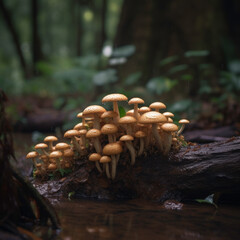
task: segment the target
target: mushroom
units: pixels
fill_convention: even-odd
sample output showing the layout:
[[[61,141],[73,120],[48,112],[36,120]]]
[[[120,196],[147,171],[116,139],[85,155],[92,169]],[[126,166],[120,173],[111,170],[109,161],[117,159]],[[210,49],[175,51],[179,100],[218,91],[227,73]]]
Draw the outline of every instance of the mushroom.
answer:
[[[80,130],[79,131],[80,137],[81,143],[82,144],[80,144],[83,150],[86,148],[86,136],[85,138],[87,131],[86,129],[82,129]]]
[[[44,143],[40,143],[34,146],[36,147],[33,148],[37,149],[40,149],[43,153],[44,154],[48,156],[49,156],[49,153],[46,152],[45,148],[48,148],[48,145]]]
[[[105,112],[101,115],[101,119],[104,119],[105,123],[112,123],[115,117],[116,118],[118,116],[117,112],[113,111],[107,111]]]
[[[109,164],[107,163],[111,162],[111,158],[108,156],[102,156],[100,159],[100,163],[103,163],[106,173],[107,177],[110,178],[111,178],[111,176],[109,170]]]
[[[82,119],[82,124],[83,128],[86,128],[85,115],[84,117],[83,112],[81,112],[77,114],[77,117]]]
[[[140,98],[136,97],[131,99],[130,99],[128,103],[129,105],[134,104],[134,116],[138,122],[139,113],[138,115],[138,104],[144,104],[144,100]]]
[[[177,131],[177,136],[178,136],[182,133],[184,129],[186,124],[189,124],[189,120],[185,119],[181,119],[179,122],[179,124],[183,124],[182,125],[178,132]]]
[[[60,169],[61,169],[60,161],[60,157],[63,155],[61,151],[54,151],[50,153],[49,157],[55,159],[56,159],[57,168]]]
[[[166,107],[166,105],[164,103],[160,102],[155,102],[149,105],[151,106],[148,106],[152,109],[155,109],[155,111],[159,112],[160,109],[165,109]]]
[[[101,129],[101,133],[104,134],[108,135],[108,141],[109,143],[116,142],[116,134],[118,131],[118,129],[116,125],[112,124],[105,124]]]
[[[135,150],[133,146],[132,141],[135,139],[130,135],[123,135],[120,139],[120,141],[125,142],[125,143],[127,147],[130,152],[131,158],[131,165],[134,165],[135,164],[135,160],[136,156]]]
[[[37,164],[36,159],[39,155],[38,152],[34,151],[30,152],[26,155],[27,160],[28,159],[32,159],[32,161],[36,169]]]
[[[44,142],[48,142],[49,144],[49,151],[52,152],[53,150],[53,143],[54,141],[58,141],[58,138],[54,136],[48,136],[44,138]]]
[[[157,129],[158,125],[158,123],[162,123],[167,121],[166,117],[160,113],[155,111],[150,111],[145,113],[140,117],[139,122],[145,124],[152,124],[152,131],[154,138],[155,138],[160,149],[161,151],[162,149],[162,145],[160,137]]]
[[[123,150],[121,144],[120,144],[116,142],[114,143],[110,143],[104,146],[103,150],[103,154],[108,156],[111,155],[112,163],[112,179],[114,179],[116,175],[116,171],[117,163],[116,155],[120,154]]]
[[[168,123],[170,118],[170,122],[172,120],[171,117],[174,117],[174,114],[170,112],[164,112],[163,114],[167,119],[167,121]]]
[[[61,142],[57,144],[56,143],[55,149],[61,152],[62,154],[62,156],[64,156],[64,150],[71,148],[70,147],[67,143]],[[62,163],[63,167],[65,164],[64,158],[63,157]]]
[[[93,117],[94,118],[93,121],[94,121],[93,124],[93,128],[98,129],[100,129],[100,118],[101,114],[105,112],[106,111],[102,106],[96,105],[91,105],[84,109],[83,114],[83,116],[89,117]]]
[[[126,129],[127,136],[128,135],[132,135],[132,131],[131,124],[136,123],[137,121],[134,117],[130,116],[125,116],[121,118],[120,118],[118,122],[118,123],[123,125]]]
[[[145,132],[139,130],[139,132],[138,130],[135,134],[135,137],[140,139],[140,145],[138,153],[138,157],[139,156],[143,153],[144,147],[144,139],[146,136]]]
[[[128,99],[125,95],[117,93],[112,93],[114,94],[110,94],[106,96],[102,99],[102,103],[109,102],[113,102],[113,112],[114,110],[117,114],[117,116],[118,117],[114,118],[114,122],[117,123],[120,117],[119,113],[118,104],[119,101],[128,101]]]
[[[57,165],[54,163],[50,163],[48,166],[47,170],[51,171],[51,172],[56,170],[57,169]]]
[[[96,166],[96,167],[101,174],[102,172],[102,170],[99,164],[99,161],[101,157],[101,154],[97,153],[93,153],[89,156],[89,160],[92,161],[94,161]]]
[[[72,164],[74,156],[74,151],[71,149],[67,149],[65,150],[64,151],[63,156],[65,161],[68,163]],[[66,167],[66,164],[65,165]]]
[[[166,123],[162,124],[161,128],[163,131],[163,139],[164,143],[163,147],[164,145],[163,154],[166,155],[167,155],[170,150],[172,143],[172,133],[177,131],[178,130],[178,126],[172,123]]]
[[[145,106],[142,107],[137,111],[141,114],[151,111],[151,109],[149,107]]]
[[[97,129],[91,129],[86,133],[86,137],[89,138],[93,139],[93,143],[94,147],[95,148],[97,153],[101,154],[102,153],[102,149],[99,137],[100,137],[101,133],[101,131]]]
[[[65,132],[64,137],[66,138],[70,138],[72,141],[72,143],[75,149],[80,153],[81,153],[81,149],[79,143],[77,141],[76,137],[80,135],[79,131],[78,130],[74,130],[75,129],[71,130],[67,130],[69,131]]]

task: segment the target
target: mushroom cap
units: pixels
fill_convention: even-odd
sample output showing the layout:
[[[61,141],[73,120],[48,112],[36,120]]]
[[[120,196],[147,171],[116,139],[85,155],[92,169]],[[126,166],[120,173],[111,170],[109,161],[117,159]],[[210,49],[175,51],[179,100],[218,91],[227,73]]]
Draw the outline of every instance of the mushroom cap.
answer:
[[[49,157],[52,158],[57,158],[62,156],[62,152],[60,151],[54,151],[50,153]]]
[[[101,107],[103,106],[95,105],[91,105],[84,109],[83,114],[85,116],[94,116],[92,115],[96,114],[100,115],[106,111],[105,108]]]
[[[74,155],[74,151],[71,149],[68,149],[64,150],[64,154],[63,152],[64,157],[73,157]]]
[[[132,109],[126,112],[126,116],[133,116],[134,118],[134,109]],[[140,114],[138,113],[139,118],[140,116]],[[139,110],[139,109],[138,108],[138,110]]]
[[[101,154],[97,153],[93,153],[89,156],[89,160],[92,161],[99,161],[101,157]]]
[[[48,166],[48,170],[53,170],[57,169],[57,167],[55,163],[50,163]]]
[[[173,139],[172,137],[172,142],[178,142],[178,139],[174,137]]]
[[[97,129],[91,129],[86,133],[86,137],[88,138],[92,138],[99,137],[101,135],[101,131]]]
[[[43,165],[41,163],[37,163],[36,166],[37,167],[39,168]]]
[[[178,121],[180,122],[178,123],[183,124],[189,124],[190,121],[186,119],[182,119]]]
[[[118,129],[118,127],[114,124],[105,124],[101,129],[101,133],[104,134],[113,134],[117,133]]]
[[[118,116],[118,114],[114,111],[107,111],[105,112],[101,115],[102,120],[104,118],[113,118]]]
[[[111,157],[107,156],[102,156],[100,159],[100,163],[106,163],[111,162]]]
[[[135,135],[136,138],[141,138],[146,137],[146,135],[142,130],[141,132],[140,130],[136,132]]]
[[[115,93],[107,95],[102,99],[102,103],[107,102],[123,101],[128,101],[128,99],[125,95],[117,93]]]
[[[69,129],[66,133],[65,131],[64,137],[67,138],[71,138],[75,136],[79,136],[80,134],[78,133],[80,132],[74,129],[70,130]]]
[[[135,139],[130,135],[123,135],[120,139],[120,141],[132,141]]]
[[[174,132],[178,130],[178,126],[176,124],[172,123],[165,123],[161,125],[161,129],[166,132]]]
[[[127,116],[127,115],[119,119],[118,123],[122,124],[126,124],[135,123],[137,122],[136,118],[135,118],[132,116]]]
[[[160,102],[155,102],[151,104],[150,105],[149,107],[151,108],[158,109],[165,109],[166,107],[166,105],[164,103]]]
[[[64,150],[70,148],[70,146],[66,143],[63,142],[56,144],[55,147],[56,150]]]
[[[44,142],[51,142],[56,141],[59,139],[57,137],[53,136],[48,136],[44,138]]]
[[[81,136],[86,135],[87,131],[86,129],[83,129],[79,130],[80,137]]]
[[[147,112],[142,115],[141,116],[139,119],[139,123],[147,124],[156,123],[166,122],[167,120],[167,118],[162,114],[158,112],[154,111],[149,111],[151,112]]]
[[[31,158],[34,158],[38,156],[39,155],[38,152],[34,151],[30,152],[26,155],[27,160],[28,159]]]
[[[36,147],[33,148],[37,149],[41,149],[48,148],[48,145],[44,143],[40,143],[34,146]]]
[[[173,123],[173,119],[169,117],[168,116],[168,121],[169,123]]]
[[[82,118],[83,117],[83,113],[81,112],[77,114],[78,119],[79,118]]]
[[[163,115],[168,118],[169,117],[174,117],[174,114],[170,112],[164,112]]]
[[[148,107],[146,106],[142,106],[144,107],[139,108],[138,112],[142,114],[146,112],[148,112],[152,110]]]
[[[123,151],[122,146],[118,143],[114,142],[116,143],[110,143],[104,146],[103,150],[103,154],[106,155],[115,155],[119,154]]]
[[[144,100],[140,98],[136,97],[135,98],[131,98],[128,103],[129,105],[132,104],[144,104]]]
[[[75,125],[73,129],[76,130],[78,130],[85,129],[87,125],[86,124],[84,125],[81,123],[79,123]]]

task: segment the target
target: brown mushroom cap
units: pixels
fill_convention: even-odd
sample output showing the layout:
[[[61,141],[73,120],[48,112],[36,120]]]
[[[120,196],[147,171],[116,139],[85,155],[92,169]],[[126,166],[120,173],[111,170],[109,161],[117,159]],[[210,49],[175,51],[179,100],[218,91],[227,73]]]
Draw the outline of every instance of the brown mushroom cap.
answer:
[[[178,130],[178,126],[176,124],[170,123],[165,123],[161,125],[161,129],[165,131],[166,132],[174,132]]]
[[[129,105],[134,104],[144,104],[144,100],[140,98],[136,97],[135,98],[131,98],[128,103]]]
[[[101,155],[97,153],[93,153],[89,156],[89,160],[92,161],[99,161],[101,157]]]
[[[126,116],[133,116],[134,118],[134,109],[132,109],[126,112]]]
[[[44,138],[44,142],[51,142],[58,141],[58,138],[54,136],[48,136]]]
[[[54,151],[52,152],[51,152],[49,156],[51,157],[49,158],[58,158],[62,156],[62,152],[60,151]]]
[[[71,149],[66,149],[65,151],[64,149],[64,153],[63,156],[66,157],[73,157],[74,155],[74,151]]]
[[[168,121],[169,123],[173,123],[173,119],[169,117],[168,116]]]
[[[86,129],[83,129],[79,130],[80,137],[81,136],[86,135],[87,131]]]
[[[91,129],[86,133],[86,137],[88,138],[92,138],[99,137],[101,135],[101,131],[97,129]]]
[[[100,163],[106,163],[111,162],[111,158],[108,156],[102,156],[100,159]]]
[[[178,121],[180,122],[178,123],[183,124],[189,124],[190,121],[186,119],[182,119]]]
[[[70,130],[69,129],[66,133],[65,131],[64,137],[67,138],[71,138],[75,136],[79,136],[80,134],[78,133],[80,132],[74,129]]]
[[[56,150],[64,150],[70,148],[70,146],[66,143],[61,142],[61,143],[56,144],[55,147]]]
[[[146,133],[142,131],[140,131],[140,130],[136,132],[135,135],[136,138],[141,138],[146,137]]]
[[[132,141],[135,139],[130,135],[123,135],[120,139],[120,141]]]
[[[135,118],[131,116],[125,116],[121,118],[120,118],[118,122],[118,123],[122,124],[126,124],[135,123],[137,122],[136,118]]]
[[[56,170],[57,169],[57,165],[54,163],[50,163],[48,167],[48,170]]]
[[[106,95],[102,100],[102,103],[109,102],[113,102],[118,101],[116,102],[121,101],[128,101],[128,99],[125,95],[117,93],[113,93],[113,94]]]
[[[159,123],[166,122],[167,120],[167,118],[162,114],[158,112],[154,111],[149,111],[151,112],[147,112],[140,116],[142,117],[139,118],[139,122],[144,124]]]
[[[44,143],[40,143],[34,146],[36,147],[33,148],[37,149],[41,149],[48,148],[48,145]]]
[[[117,133],[118,129],[118,127],[116,125],[112,124],[105,124],[101,129],[101,133],[104,134],[113,134]]]
[[[141,114],[143,114],[143,113],[151,111],[152,110],[148,107],[146,106],[142,106],[144,107],[139,108],[138,112]]]
[[[78,119],[79,118],[82,118],[83,117],[83,113],[81,112],[77,114]]]
[[[83,114],[85,116],[94,116],[94,114],[96,114],[100,115],[106,111],[105,108],[101,107],[103,106],[95,105],[91,105],[84,109]]]
[[[116,143],[110,143],[104,146],[103,150],[103,154],[108,155],[115,155],[119,154],[123,151],[122,146],[118,143],[114,142]]]
[[[161,109],[165,109],[166,107],[166,105],[164,103],[160,102],[155,102],[149,105],[151,106],[148,106],[152,109],[157,109],[155,110]]]
[[[85,129],[87,125],[85,124],[84,126],[83,123],[79,123],[75,125],[73,129],[76,130],[78,130]]]
[[[35,158],[39,155],[38,152],[34,151],[30,152],[26,155],[27,160],[28,159]]]
[[[170,117],[174,117],[174,114],[170,112],[164,112],[163,115],[168,118]]]
[[[102,119],[107,118],[112,118],[117,117],[118,114],[116,112],[112,111],[108,111],[104,112],[101,116]]]

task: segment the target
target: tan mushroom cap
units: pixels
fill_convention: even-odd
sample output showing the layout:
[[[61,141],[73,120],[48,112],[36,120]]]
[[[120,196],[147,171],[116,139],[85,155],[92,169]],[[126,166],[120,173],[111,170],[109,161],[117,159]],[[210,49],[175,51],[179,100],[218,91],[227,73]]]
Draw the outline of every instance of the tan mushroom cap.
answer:
[[[170,117],[174,117],[174,114],[170,112],[164,112],[163,115],[168,118]]]
[[[73,157],[74,155],[74,151],[71,149],[68,149],[64,150],[63,156],[66,157]]]
[[[54,151],[50,153],[49,157],[52,158],[58,158],[62,156],[62,152],[60,151]]]
[[[36,167],[41,168],[42,166],[42,164],[41,163],[37,163],[36,166]]]
[[[190,122],[190,121],[186,119],[183,119],[179,120],[179,123],[182,124],[189,124]]]
[[[89,156],[89,160],[92,161],[99,161],[101,157],[102,156],[98,153],[93,153]]]
[[[166,105],[164,103],[160,102],[155,102],[149,105],[151,106],[148,106],[152,109],[165,109],[166,107]]]
[[[70,130],[69,129],[66,133],[65,131],[64,137],[67,138],[71,138],[75,136],[79,136],[80,134],[78,133],[80,132],[74,129]]]
[[[148,112],[152,110],[148,107],[146,106],[142,106],[144,107],[139,108],[138,112],[142,114]]]
[[[131,98],[128,103],[129,105],[134,104],[144,104],[144,100],[140,98],[136,97],[135,98]]]
[[[101,107],[103,106],[95,105],[91,105],[84,109],[83,114],[85,116],[94,116],[92,115],[96,114],[100,115],[106,111],[105,108]]]
[[[173,139],[172,137],[172,142],[178,142],[178,139],[174,137]]]
[[[122,146],[118,143],[114,142],[116,143],[110,143],[104,146],[103,150],[103,154],[106,155],[115,155],[119,154],[123,151]]]
[[[102,103],[107,102],[122,101],[128,101],[128,99],[125,95],[117,93],[113,93],[113,94],[106,95],[102,100]]]
[[[58,141],[58,138],[54,136],[48,136],[44,138],[44,142],[49,142]]]
[[[86,135],[87,131],[86,129],[83,129],[79,130],[80,137],[81,136]]]
[[[140,131],[140,130],[136,132],[135,135],[136,138],[141,138],[146,137],[146,133],[142,131]]]
[[[64,150],[70,148],[70,146],[66,143],[61,142],[61,143],[56,144],[55,147],[56,150]]]
[[[123,135],[120,139],[120,141],[132,141],[135,139],[130,135]]]
[[[84,125],[81,123],[79,123],[75,125],[73,129],[76,130],[78,130],[85,129],[85,128],[87,125],[86,124]]]
[[[126,112],[126,116],[133,116],[134,118],[134,109],[132,109]]]
[[[101,115],[101,117],[102,119],[107,118],[113,118],[118,116],[118,114],[114,111],[107,111],[105,112]]]
[[[114,134],[118,132],[118,127],[116,125],[112,124],[105,124],[101,129],[101,133],[104,134]]]
[[[81,112],[77,114],[78,119],[79,118],[82,118],[83,117],[83,113]]]
[[[135,122],[137,122],[136,118],[135,118],[131,116],[125,116],[121,118],[120,118],[118,122],[121,124],[137,123]]]
[[[97,129],[91,129],[86,133],[86,137],[88,138],[92,138],[99,137],[101,135],[101,131]]]
[[[154,111],[149,111],[151,112],[147,112],[140,116],[142,117],[139,118],[139,122],[145,124],[158,123],[162,123],[167,121],[167,118],[162,114],[158,112]]]
[[[57,169],[57,165],[54,163],[50,163],[48,167],[48,170],[56,170]]]
[[[169,117],[168,116],[168,121],[169,123],[173,123],[173,119]]]
[[[34,158],[38,156],[39,155],[38,152],[34,151],[30,152],[26,155],[26,157],[27,159]]]
[[[174,132],[178,130],[178,126],[176,124],[170,123],[164,123],[163,125],[162,123],[161,129],[165,131],[166,132]]]
[[[37,149],[41,149],[48,148],[48,145],[44,143],[40,143],[34,146],[36,147],[33,148]]]
[[[100,163],[106,163],[111,162],[111,157],[107,156],[102,156],[100,159]]]

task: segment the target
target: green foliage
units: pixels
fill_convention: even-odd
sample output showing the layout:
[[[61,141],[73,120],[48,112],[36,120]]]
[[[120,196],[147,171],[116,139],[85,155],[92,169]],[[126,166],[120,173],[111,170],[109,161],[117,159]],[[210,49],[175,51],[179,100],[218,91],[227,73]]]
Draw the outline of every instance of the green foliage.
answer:
[[[197,199],[195,200],[199,203],[204,203],[212,205],[217,209],[218,207],[214,201],[214,194],[212,194],[208,196],[204,199]]]
[[[125,109],[121,106],[119,106],[119,110],[120,118],[125,116],[126,114],[126,113]]]

